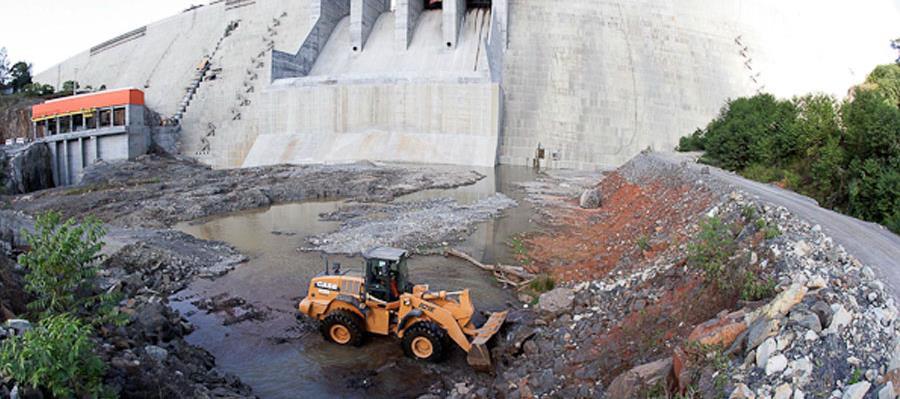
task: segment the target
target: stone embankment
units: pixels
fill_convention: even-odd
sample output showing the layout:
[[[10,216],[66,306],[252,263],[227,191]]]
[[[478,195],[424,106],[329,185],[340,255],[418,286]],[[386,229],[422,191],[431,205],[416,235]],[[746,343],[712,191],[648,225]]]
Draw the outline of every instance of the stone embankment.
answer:
[[[900,345],[895,300],[876,277],[875,272],[826,236],[820,227],[801,220],[784,208],[772,205],[710,175],[707,169],[692,169],[644,153],[606,177],[596,187],[601,202],[597,209],[579,207],[579,193],[562,202],[536,194],[529,197],[541,206],[546,232],[524,237],[528,250],[522,257],[523,264],[555,277],[559,287],[540,296],[534,310],[516,311],[493,352],[499,368],[495,377],[468,377],[447,384],[449,397],[474,397],[475,393],[514,398],[550,397],[666,398],[675,396],[705,398],[865,398],[894,399],[900,391]],[[717,262],[706,262],[699,257],[708,242],[722,243],[709,254]],[[709,230],[713,220],[720,222],[721,230]]]

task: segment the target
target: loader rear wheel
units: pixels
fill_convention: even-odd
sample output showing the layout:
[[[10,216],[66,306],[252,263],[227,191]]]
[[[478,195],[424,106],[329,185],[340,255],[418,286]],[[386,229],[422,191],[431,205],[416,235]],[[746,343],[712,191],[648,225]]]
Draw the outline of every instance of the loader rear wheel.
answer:
[[[402,344],[405,354],[410,357],[421,360],[436,362],[442,361],[449,347],[446,332],[438,324],[431,322],[419,322],[407,329],[403,336]]]
[[[325,339],[340,345],[346,345],[359,346],[362,344],[365,332],[363,325],[363,320],[357,315],[346,310],[336,310],[329,313],[322,321],[320,328]]]

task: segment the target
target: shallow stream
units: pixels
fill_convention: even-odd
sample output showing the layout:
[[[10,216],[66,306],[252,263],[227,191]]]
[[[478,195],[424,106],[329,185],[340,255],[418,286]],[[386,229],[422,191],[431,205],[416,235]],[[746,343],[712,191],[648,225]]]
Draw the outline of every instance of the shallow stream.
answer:
[[[323,270],[322,254],[297,251],[308,236],[336,230],[338,223],[320,221],[318,214],[339,209],[343,200],[287,204],[178,225],[177,229],[202,239],[226,241],[251,259],[225,276],[212,280],[201,279],[172,297],[172,306],[182,312],[197,329],[186,340],[211,352],[221,370],[237,375],[262,398],[340,397],[415,397],[426,392],[436,379],[427,375],[451,368],[465,368],[464,353],[457,348],[445,364],[434,366],[404,358],[398,339],[372,336],[361,348],[348,348],[326,343],[317,331],[295,320],[297,302],[306,294],[308,280]],[[463,204],[501,192],[518,201],[520,206],[506,210],[500,218],[481,223],[466,241],[454,245],[486,263],[514,263],[508,242],[514,234],[531,230],[533,211],[513,185],[534,179],[534,173],[528,168],[502,166],[494,169],[479,170],[486,178],[473,185],[447,190],[426,190],[396,199],[402,201],[451,196]],[[470,288],[476,309],[490,311],[507,308],[515,301],[513,292],[500,286],[490,275],[459,259],[439,256],[415,256],[409,261],[411,281],[429,284],[432,289]],[[262,312],[262,318],[225,325],[223,313],[208,313],[193,304],[218,295],[241,298],[250,306],[239,307],[238,312],[251,308]],[[331,261],[341,262],[343,270],[361,272],[362,257],[330,256]]]

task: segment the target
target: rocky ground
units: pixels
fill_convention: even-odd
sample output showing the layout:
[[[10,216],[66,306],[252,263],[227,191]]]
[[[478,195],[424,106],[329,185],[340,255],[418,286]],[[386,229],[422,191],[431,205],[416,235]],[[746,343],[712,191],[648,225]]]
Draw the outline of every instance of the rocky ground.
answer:
[[[472,183],[484,177],[476,172],[450,172],[427,168],[407,168],[364,163],[335,166],[280,166],[233,170],[212,170],[193,161],[150,155],[133,162],[95,165],[88,169],[81,185],[41,191],[32,194],[3,197],[8,209],[0,211],[0,245],[8,254],[0,259],[0,321],[27,315],[24,305],[28,298],[22,290],[23,271],[15,264],[14,256],[27,248],[19,232],[33,229],[33,215],[53,209],[68,217],[98,216],[108,229],[100,275],[100,289],[124,294],[120,307],[131,319],[125,327],[102,330],[97,338],[101,357],[110,365],[105,381],[123,397],[252,397],[250,389],[235,377],[215,371],[215,359],[206,351],[188,344],[183,338],[194,329],[182,316],[168,306],[168,298],[197,277],[213,278],[228,272],[245,260],[244,256],[227,244],[201,240],[166,228],[178,222],[284,202],[323,198],[350,198],[358,201],[389,200],[397,196],[425,189],[448,188]],[[231,321],[240,322],[260,315],[243,308],[239,298],[220,298],[198,305],[205,310],[232,312]],[[10,381],[0,381],[0,397],[6,397],[14,387]],[[17,332],[13,329],[1,329],[3,337]]]
[[[896,303],[872,271],[822,233],[821,228],[796,218],[784,208],[768,204],[698,170],[643,154],[602,180],[597,188],[601,201],[597,209],[581,209],[574,195],[566,201],[554,201],[553,189],[543,205],[548,232],[526,237],[527,252],[522,255],[523,263],[555,277],[562,286],[542,295],[535,310],[518,311],[498,340],[493,354],[498,364],[496,375],[465,377],[440,394],[452,397],[594,397],[627,398],[666,397],[741,398],[896,398],[900,363]],[[687,256],[699,244],[700,224],[711,217],[722,221],[733,240],[723,265],[752,274],[754,284],[709,281]]]
[[[361,163],[342,165],[286,165],[224,170],[214,170],[193,160],[152,155],[145,155],[134,161],[96,164],[87,169],[80,186],[46,190],[28,195],[4,198],[10,208],[32,214],[54,209],[68,216],[80,217],[94,215],[110,225],[124,227],[164,228],[182,221],[191,221],[214,215],[264,207],[279,203],[328,198],[350,198],[366,201],[386,201],[398,196],[425,189],[448,188],[473,183],[485,177],[473,171],[450,171],[427,168],[408,168]]]
[[[461,204],[451,198],[439,198],[426,200],[385,203],[360,203],[344,206],[338,211],[323,215],[322,220],[342,222],[337,231],[310,238],[310,247],[303,249],[337,253],[355,254],[377,246],[388,246],[410,249],[418,253],[425,253],[439,251],[450,243],[462,241],[470,234],[476,224],[499,215],[502,210],[516,205],[515,201],[502,194],[496,194],[490,197],[468,204]]]

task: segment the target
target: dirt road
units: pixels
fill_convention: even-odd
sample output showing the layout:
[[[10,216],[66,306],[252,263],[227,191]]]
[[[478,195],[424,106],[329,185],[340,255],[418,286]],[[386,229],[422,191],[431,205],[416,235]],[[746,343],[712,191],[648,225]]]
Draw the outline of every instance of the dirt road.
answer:
[[[749,180],[735,174],[713,167],[708,167],[710,175],[722,181],[757,196],[761,199],[786,208],[799,217],[814,225],[818,224],[827,235],[866,265],[872,267],[880,279],[886,283],[896,299],[900,299],[900,237],[878,224],[867,222],[820,207],[813,199],[778,187]],[[688,167],[700,171],[708,166],[692,162],[697,158],[697,154],[665,153],[654,153],[653,156],[661,160],[677,163],[689,160]]]

